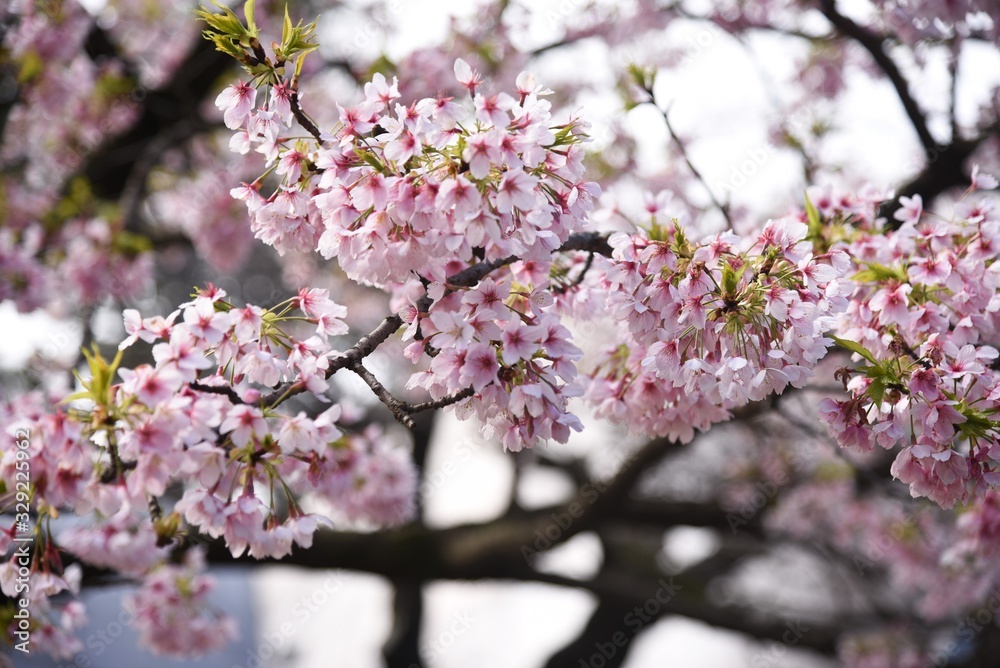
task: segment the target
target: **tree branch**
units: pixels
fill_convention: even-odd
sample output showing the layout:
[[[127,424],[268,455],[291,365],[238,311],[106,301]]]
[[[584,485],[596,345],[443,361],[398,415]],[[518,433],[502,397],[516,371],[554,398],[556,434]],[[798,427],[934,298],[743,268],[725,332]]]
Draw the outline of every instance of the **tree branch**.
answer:
[[[396,420],[408,428],[414,427],[413,421],[409,414],[404,410],[401,404],[380,382],[371,372],[364,367],[362,362],[358,361],[346,367],[360,377],[369,387],[378,398],[392,413]]]
[[[88,156],[80,171],[88,180],[97,196],[114,201],[122,195],[133,171],[150,146],[161,136],[173,136],[176,141],[183,141],[184,137],[177,138],[176,127],[187,122],[190,131],[201,126],[190,119],[200,119],[200,105],[211,92],[219,77],[236,62],[214,49],[212,44],[198,35],[186,58],[178,65],[170,80],[156,90],[147,91],[138,102],[139,113],[132,126],[119,136],[109,138],[103,145]]]
[[[294,117],[304,129],[306,129],[316,140],[322,144],[322,134],[320,130],[312,120],[305,114],[300,105],[298,92],[296,89],[290,97],[290,107]]]
[[[707,193],[714,207],[718,209],[722,214],[730,231],[735,230],[730,216],[728,203],[724,204],[718,200],[701,173],[695,166],[689,156],[685,144],[675,131],[669,119],[668,110],[659,107],[655,102],[652,91],[647,91],[651,98],[651,103],[660,112],[672,141],[678,149],[689,170]]]
[[[838,12],[834,0],[820,0],[820,10],[840,33],[854,40],[866,50],[889,79],[897,94],[926,154],[930,158],[938,152],[938,146],[928,128],[926,117],[909,90],[908,83],[895,62],[885,49],[883,37]]]
[[[387,316],[377,328],[365,336],[346,352],[333,359],[325,375],[328,380],[339,370],[352,367],[368,356],[403,325],[403,317],[398,313]],[[465,287],[473,285],[493,271],[519,260],[515,255],[496,260],[481,262],[446,278],[446,285],[453,287]],[[559,248],[559,252],[578,250],[594,252],[610,256],[612,248],[607,244],[607,234],[591,232],[571,235],[563,245]],[[290,382],[280,386],[261,399],[262,404],[272,408],[292,397],[305,391],[305,386],[297,382]],[[418,309],[425,313],[430,304],[430,299],[426,294],[417,302]],[[426,402],[418,405],[420,411],[434,408],[434,402]]]

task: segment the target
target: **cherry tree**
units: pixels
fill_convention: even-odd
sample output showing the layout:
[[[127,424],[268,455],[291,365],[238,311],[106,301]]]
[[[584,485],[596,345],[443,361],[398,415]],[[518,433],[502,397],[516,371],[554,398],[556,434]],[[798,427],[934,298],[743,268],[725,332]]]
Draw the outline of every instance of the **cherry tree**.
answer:
[[[389,665],[433,665],[420,650],[422,584],[439,580],[525,580],[590,592],[597,604],[578,636],[546,658],[546,667],[587,665],[602,641],[617,637],[598,665],[625,665],[633,642],[660,617],[685,617],[756,640],[752,666],[833,659],[850,666],[987,666],[1000,639],[994,620],[1000,542],[999,222],[995,207],[1000,88],[983,74],[999,60],[995,6],[977,3],[725,3],[706,8],[683,2],[481,2],[473,15],[452,19],[443,42],[398,53],[370,49],[371,25],[390,31],[399,4],[319,7],[271,3],[191,8],[123,0],[88,9],[73,2],[16,2],[0,10],[0,212],[0,298],[22,314],[45,312],[55,318],[47,342],[4,383],[0,605],[11,655],[35,649],[69,662],[83,653],[81,589],[114,579],[135,584],[124,603],[148,652],[186,658],[212,653],[246,632],[210,597],[215,570],[239,562],[358,570],[385,576],[395,587],[395,627],[383,650]],[[795,168],[782,171],[785,199],[762,210],[740,200],[740,184],[711,181],[694,137],[678,125],[668,98],[671,79],[718,39],[753,61],[778,44],[795,62],[773,93],[781,112],[768,119],[769,147]],[[438,529],[424,521],[426,463],[444,418],[461,420],[483,447],[505,452],[517,465],[509,506],[493,519]],[[838,122],[857,95],[881,95],[913,155],[873,155],[896,169],[897,183],[880,182],[836,155],[852,128]],[[584,535],[596,536],[603,556],[592,577],[575,577],[549,565],[547,554]],[[519,485],[542,469],[557,472],[576,490],[555,504],[525,504]],[[754,583],[795,590],[783,571],[819,571],[826,595],[761,596]],[[683,527],[695,527],[713,548],[697,559],[678,562],[670,549]],[[651,168],[642,155],[660,135],[668,159]],[[597,122],[587,111],[610,100],[615,112]],[[597,58],[605,70],[565,66]]]

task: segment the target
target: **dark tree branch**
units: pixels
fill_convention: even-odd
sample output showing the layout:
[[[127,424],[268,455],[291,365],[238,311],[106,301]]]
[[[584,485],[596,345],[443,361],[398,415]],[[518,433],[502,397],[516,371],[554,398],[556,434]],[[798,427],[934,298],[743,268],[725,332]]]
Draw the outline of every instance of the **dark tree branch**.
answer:
[[[968,185],[969,179],[965,170],[965,162],[996,128],[990,130],[973,139],[967,140],[959,140],[939,150],[928,158],[927,164],[914,178],[897,190],[895,199],[883,203],[879,210],[878,215],[887,219],[887,226],[893,229],[898,228],[901,223],[892,216],[900,207],[898,198],[904,196],[911,197],[918,194],[922,196],[925,207],[943,193],[951,188]]]
[[[926,116],[911,94],[908,83],[897,65],[886,50],[883,37],[838,12],[834,0],[820,0],[820,10],[841,34],[854,40],[866,50],[889,79],[897,94],[927,156],[930,160],[938,151],[938,146],[928,128]]]
[[[372,373],[363,366],[362,362],[359,361],[348,366],[347,368],[356,374],[364,381],[377,397],[392,413],[395,419],[408,428],[412,428],[414,425],[412,419],[403,406],[381,383]]]
[[[99,64],[103,60],[115,60],[121,65],[125,75],[133,80],[138,80],[138,69],[132,61],[125,57],[107,32],[98,22],[94,20],[84,41],[83,47],[85,52],[92,61]]]
[[[529,532],[531,524],[518,517],[506,517],[479,525],[467,525],[435,530],[417,526],[377,533],[317,532],[312,549],[305,551],[297,550],[279,562],[284,565],[323,569],[340,568],[377,574],[392,578],[403,576],[416,579],[533,581],[590,591],[605,600],[631,606],[641,605],[655,595],[662,583],[637,580],[633,575],[610,573],[589,581],[533,571],[521,557],[518,546],[521,540],[534,539]],[[756,637],[781,642],[788,629],[787,622],[741,606],[722,606],[696,594],[705,586],[700,580],[680,576],[672,579],[663,578],[663,583],[678,585],[679,593],[661,606],[660,615],[679,615]],[[809,632],[800,639],[798,646],[832,654],[837,637],[845,627],[873,624],[866,616],[852,619],[839,619],[828,625],[810,624]],[[455,550],[454,543],[465,543],[465,534],[506,537],[505,541],[478,541],[481,547],[475,551]],[[234,559],[221,541],[213,541],[209,546],[209,560],[218,563],[232,563]],[[235,561],[242,563],[260,563],[245,555]]]
[[[312,120],[305,114],[300,105],[297,89],[291,96],[290,103],[291,110],[295,118],[303,128],[313,136],[316,140],[322,144],[322,134],[320,130]]]
[[[406,577],[391,579],[394,588],[393,611],[394,618],[392,630],[383,647],[383,654],[389,668],[423,668],[422,658],[419,650],[423,613],[423,580]],[[415,421],[415,425],[411,430],[413,437],[413,461],[423,476],[433,432],[434,416],[424,415]],[[417,495],[417,517],[423,519],[422,495]]]
[[[467,388],[457,393],[440,399],[414,404],[402,404],[403,410],[410,415],[427,411],[435,410],[449,406],[458,403],[475,395],[475,390],[472,388]]]
[[[328,380],[340,369],[349,368],[374,352],[376,348],[386,340],[402,326],[402,318],[396,313],[385,318],[380,325],[359,340],[356,344],[343,354],[333,360],[325,375]],[[305,387],[302,383],[293,382],[282,385],[261,399],[261,403],[266,406],[275,407],[289,398],[305,391]]]
[[[122,195],[135,167],[153,143],[161,136],[173,136],[177,142],[187,137],[178,137],[177,127],[187,123],[188,133],[195,131],[199,124],[191,123],[191,119],[200,119],[200,107],[220,78],[235,62],[227,56],[215,50],[213,44],[198,35],[186,58],[178,65],[170,80],[155,90],[147,91],[135,101],[139,107],[138,116],[130,128],[118,136],[110,138],[99,148],[87,156],[80,173],[89,181],[95,194],[103,199],[116,200]]]
[[[598,656],[604,657],[605,661],[600,664],[606,668],[618,668],[623,665],[634,637],[632,627],[626,626],[624,620],[628,618],[633,609],[634,603],[629,600],[601,598],[596,608],[578,635],[549,657],[543,668],[578,668],[592,665],[591,660]],[[606,651],[601,652],[599,647]]]
[[[423,668],[424,666],[419,649],[420,633],[422,624],[423,608],[422,582],[418,580],[394,579],[392,583],[394,587],[393,606],[394,623],[391,631],[382,648],[382,653],[388,668]]]

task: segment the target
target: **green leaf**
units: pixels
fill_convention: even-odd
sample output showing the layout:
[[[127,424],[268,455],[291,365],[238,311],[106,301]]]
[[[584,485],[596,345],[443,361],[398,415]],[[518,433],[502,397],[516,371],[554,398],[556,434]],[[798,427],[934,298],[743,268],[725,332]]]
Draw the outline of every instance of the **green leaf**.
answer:
[[[242,48],[237,45],[234,40],[227,35],[214,32],[210,30],[204,30],[202,34],[204,38],[214,43],[217,50],[230,56],[238,60],[242,61],[245,54]]]
[[[387,167],[379,161],[378,157],[374,155],[371,151],[362,149],[355,149],[356,155],[369,165],[379,172],[384,173]]]
[[[989,418],[988,414],[969,406],[964,400],[954,407],[966,418],[966,422],[956,425],[957,429],[966,437],[970,439],[984,439],[988,437],[990,431],[997,429],[997,423]]]
[[[216,14],[204,8],[195,10],[195,14],[202,20],[206,22],[212,30],[224,35],[241,40],[245,39],[249,39],[249,35],[242,22],[231,9],[218,4],[213,0],[213,4],[215,4],[223,10],[223,14]]]
[[[892,267],[875,263],[864,263],[867,268],[856,273],[851,277],[854,282],[863,283],[893,281],[906,282],[908,277],[905,269],[902,266]]]
[[[110,406],[113,402],[111,390],[115,375],[123,357],[123,351],[119,350],[113,360],[109,363],[102,357],[96,342],[93,346],[93,353],[83,348],[82,352],[88,364],[90,372],[90,379],[84,379],[76,374],[86,391],[76,393],[67,398],[66,401],[84,398],[89,399],[99,406]]]
[[[831,338],[837,345],[850,351],[858,354],[873,364],[877,365],[878,362],[872,353],[859,343],[850,340],[844,339],[831,335]]]
[[[45,63],[39,54],[35,50],[31,49],[25,52],[21,59],[19,71],[17,77],[18,82],[22,84],[30,83],[44,72]]]
[[[259,32],[255,22],[255,10],[254,6],[255,0],[247,0],[244,5],[244,13],[246,18],[249,34],[254,37],[258,36]]]
[[[134,257],[140,254],[153,250],[153,243],[145,236],[127,231],[123,231],[118,233],[113,237],[111,246],[112,250],[128,257]]]
[[[275,56],[281,61],[288,61],[295,55],[299,53],[306,54],[318,48],[319,44],[313,41],[316,28],[316,20],[304,26],[301,20],[293,27],[286,4],[283,25],[281,45],[275,48]]]
[[[286,2],[284,9],[284,17],[282,35],[282,43],[283,45],[287,43],[291,37],[291,33],[293,28],[288,11],[288,6]]]
[[[734,269],[728,262],[723,262],[722,267],[721,286],[724,298],[732,298],[736,292],[743,274],[750,265],[747,263],[743,264],[738,270]]]
[[[818,211],[809,198],[808,194],[805,195],[805,203],[808,226],[808,239],[817,239],[821,236],[822,230],[822,221]]]
[[[633,79],[634,83],[648,93],[652,94],[652,92],[657,74],[657,69],[652,66],[648,67],[640,65],[636,63],[630,63],[627,67],[628,74]]]
[[[214,43],[218,50],[243,62],[245,53],[241,47],[249,47],[252,40],[256,39],[258,31],[254,21],[254,15],[253,0],[249,0],[244,7],[250,27],[246,27],[233,11],[216,0],[212,0],[213,4],[221,9],[222,13],[214,13],[203,7],[195,10],[196,16],[207,23],[209,28],[203,32],[203,36]]]
[[[883,401],[886,388],[885,380],[881,377],[875,377],[872,381],[868,388],[867,392],[874,402],[876,406],[880,406]]]

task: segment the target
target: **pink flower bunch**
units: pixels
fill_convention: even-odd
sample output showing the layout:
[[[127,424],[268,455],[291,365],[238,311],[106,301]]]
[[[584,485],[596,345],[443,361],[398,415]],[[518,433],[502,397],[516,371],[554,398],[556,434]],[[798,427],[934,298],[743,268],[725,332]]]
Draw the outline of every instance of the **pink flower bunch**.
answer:
[[[58,541],[61,546],[88,564],[117,571],[127,575],[140,576],[169,558],[169,548],[157,544],[158,539],[152,523],[138,518],[131,514],[120,515],[100,522],[95,526],[77,526],[69,528],[58,535]]]
[[[364,517],[374,523],[399,523],[411,518],[417,478],[410,459],[369,437],[343,433],[338,426],[342,411],[336,404],[314,418],[277,412],[289,394],[307,390],[323,400],[329,364],[338,354],[329,347],[329,339],[346,333],[345,309],[331,300],[325,291],[305,289],[270,310],[251,305],[239,308],[225,301],[225,292],[211,286],[166,318],[142,318],[136,311],[125,311],[126,348],[140,339],[151,344],[154,363],[124,369],[91,355],[91,373],[68,409],[54,410],[39,392],[23,395],[0,410],[8,439],[15,440],[18,427],[30,429],[29,462],[35,488],[34,504],[44,513],[55,508],[71,508],[80,515],[95,513],[106,518],[95,526],[71,528],[58,536],[59,543],[88,562],[135,575],[146,573],[165,560],[183,519],[193,528],[212,537],[223,537],[233,554],[279,558],[288,554],[294,543],[307,548],[318,525],[329,520],[302,512],[297,499],[304,495],[319,495],[349,518]],[[160,497],[177,481],[188,485],[170,516],[149,518],[146,513],[148,497]],[[14,479],[17,448],[10,445],[0,457],[0,475]],[[304,341],[284,330],[289,322],[310,332]],[[287,517],[278,517],[275,493],[286,496]],[[324,479],[338,476],[350,482],[339,487]]]
[[[845,369],[845,384],[852,396],[846,400],[825,399],[820,406],[821,417],[841,445],[868,452],[876,443],[886,449],[904,443],[892,467],[892,474],[910,485],[913,496],[927,496],[946,508],[1000,485],[1000,444],[995,415],[1000,407],[1000,386],[995,368],[998,352],[992,345],[1000,328],[1000,264],[995,263],[1000,247],[1000,224],[987,206],[960,203],[952,220],[924,214],[915,197],[897,215],[905,223],[893,233],[856,232],[846,248],[856,264],[850,304],[838,323],[838,333],[867,365],[855,373]]]
[[[0,284],[0,301],[12,299],[20,311],[27,312],[53,305],[65,306],[72,303],[92,305],[109,296],[118,299],[133,297],[150,284],[153,266],[151,254],[139,247],[131,249],[123,248],[124,237],[106,220],[98,218],[89,220],[75,219],[66,222],[54,233],[46,232],[42,224],[33,221],[20,230],[0,229],[0,275],[7,277]]]
[[[620,323],[619,346],[605,351],[589,376],[588,397],[602,417],[629,424],[634,431],[690,441],[696,427],[702,429],[729,416],[729,410],[780,392],[787,386],[801,387],[833,341],[823,336],[846,305],[843,275],[850,261],[841,250],[814,255],[805,224],[791,218],[768,222],[758,234],[741,239],[732,233],[720,233],[700,243],[691,242],[677,221],[662,226],[654,217],[651,229],[638,234],[618,234],[611,236],[612,258],[599,263],[605,277],[600,288],[607,296],[607,306]]]
[[[386,437],[379,425],[371,425],[364,430],[340,441],[332,454],[314,463],[304,474],[312,488],[348,521],[378,526],[401,524],[414,516],[419,479],[409,453],[386,443]],[[300,470],[285,476],[294,484],[305,484],[296,478],[304,473]]]
[[[232,146],[242,152],[255,145],[283,182],[267,199],[259,194],[259,182],[233,190],[234,196],[246,202],[256,236],[279,250],[319,251],[326,259],[336,256],[341,267],[354,280],[378,285],[405,281],[414,274],[439,281],[449,260],[472,263],[509,257],[544,260],[580,227],[600,188],[583,180],[582,147],[587,126],[577,119],[553,126],[549,103],[538,96],[548,92],[529,84],[529,76],[521,76],[513,94],[487,92],[477,74],[461,59],[454,66],[459,83],[470,92],[471,108],[450,98],[425,98],[407,106],[398,103],[398,84],[378,74],[365,87],[365,101],[354,107],[340,109],[340,123],[318,146],[281,137],[281,129],[291,122],[288,90],[280,84],[271,87],[265,102],[257,109],[257,90],[243,83],[226,90],[217,101],[230,127],[239,129]]]
[[[996,556],[1000,550],[1000,493],[990,489],[978,502],[970,505],[969,509],[958,517],[956,524],[957,539],[944,557],[944,561],[953,563],[972,562],[992,570]]]
[[[197,549],[186,552],[184,563],[163,565],[145,578],[138,590],[125,599],[125,606],[133,615],[133,625],[138,631],[141,642],[155,653],[181,658],[196,657],[219,649],[237,637],[238,629],[234,619],[214,609],[209,602],[209,596],[214,587],[214,579],[205,574],[204,553]]]
[[[329,347],[329,338],[347,334],[348,328],[342,319],[346,314],[346,308],[330,300],[326,290],[302,289],[298,296],[267,310],[253,305],[237,308],[224,301],[225,291],[211,286],[165,319],[158,316],[143,320],[137,310],[126,310],[123,316],[128,337],[118,348],[124,349],[140,339],[153,344],[154,367],[144,365],[123,373],[123,390],[149,405],[178,391],[183,384],[197,380],[206,385],[229,385],[247,402],[255,401],[261,394],[254,386],[272,387],[282,382],[296,382],[315,394],[322,394],[326,389],[325,372],[334,353]],[[280,328],[284,321],[304,320],[315,329],[307,339],[296,339]],[[244,442],[249,424],[247,416],[234,415],[223,431],[232,431],[242,426],[233,440]],[[203,372],[214,367],[218,370],[213,376]],[[297,308],[303,316],[289,316]]]
[[[393,503],[394,513],[384,510],[386,495],[412,496],[416,484],[402,484],[415,476],[408,458],[392,457],[361,437],[346,435],[336,426],[342,412],[336,404],[315,418],[277,413],[269,404],[280,404],[286,396],[262,397],[260,386],[308,390],[323,400],[330,361],[339,355],[328,347],[329,338],[347,333],[346,309],[329,299],[326,290],[304,289],[296,297],[266,311],[252,304],[239,309],[225,302],[223,291],[211,288],[167,318],[141,319],[136,312],[126,313],[127,345],[140,338],[153,343],[155,365],[122,371],[121,400],[134,406],[126,411],[128,428],[115,435],[121,460],[137,463],[127,480],[149,494],[160,495],[169,479],[187,475],[200,483],[187,491],[175,509],[191,524],[212,537],[223,536],[236,556],[248,548],[253,556],[281,557],[290,551],[292,542],[308,547],[318,519],[299,512],[294,496],[290,496],[290,517],[284,522],[277,521],[272,504],[261,498],[253,483],[270,490],[280,480],[286,495],[318,492],[350,516],[363,514],[364,498],[373,502],[371,517],[380,522],[400,523],[411,517],[412,501]],[[354,478],[344,495],[327,495],[323,472],[334,471]],[[303,320],[315,333],[301,341],[282,329],[283,322]],[[383,479],[402,482],[390,494]],[[370,462],[385,455],[392,462],[383,466]]]
[[[571,429],[582,430],[580,420],[568,410],[568,399],[580,394],[575,363],[583,354],[570,340],[571,334],[551,308],[553,299],[547,285],[547,273],[532,275],[528,267],[520,263],[509,269],[500,279],[486,278],[473,287],[444,293],[443,285],[432,286],[431,296],[436,298],[427,317],[413,320],[411,334],[419,327],[424,339],[413,343],[407,351],[408,357],[419,358],[424,351],[433,355],[428,370],[414,373],[408,387],[422,387],[437,399],[471,388],[474,396],[460,407],[458,416],[465,418],[475,415],[484,425],[487,436],[497,436],[507,450],[518,451],[541,440],[567,441]],[[518,283],[518,278],[532,283]]]

